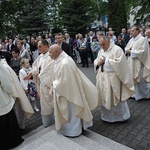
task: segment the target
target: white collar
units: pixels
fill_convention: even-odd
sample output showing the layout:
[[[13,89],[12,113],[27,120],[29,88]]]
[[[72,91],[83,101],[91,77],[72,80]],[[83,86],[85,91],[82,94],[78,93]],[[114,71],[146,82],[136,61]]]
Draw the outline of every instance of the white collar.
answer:
[[[41,56],[43,59],[47,57],[49,55],[49,51],[45,52],[47,53],[41,54]]]
[[[132,37],[134,38],[132,39],[136,41],[138,38],[142,37],[141,33],[139,33],[136,37]]]
[[[31,67],[27,68],[23,67],[21,68],[26,71],[31,71]]]

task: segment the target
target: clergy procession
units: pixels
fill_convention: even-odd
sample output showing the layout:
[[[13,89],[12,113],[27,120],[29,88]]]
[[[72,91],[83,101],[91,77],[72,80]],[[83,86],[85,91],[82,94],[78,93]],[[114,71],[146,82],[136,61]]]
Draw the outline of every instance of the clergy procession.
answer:
[[[0,149],[3,150],[14,148],[23,143],[22,131],[26,129],[26,124],[36,113],[40,112],[42,123],[45,128],[51,125],[54,118],[55,129],[58,133],[67,137],[78,137],[88,128],[94,125],[94,118],[93,111],[98,109],[99,119],[105,122],[112,123],[108,125],[111,126],[115,123],[123,123],[132,117],[131,110],[129,109],[128,100],[131,99],[138,102],[143,100],[150,101],[150,29],[146,29],[144,33],[138,26],[134,25],[129,30],[129,34],[124,27],[119,35],[116,39],[115,32],[110,28],[110,31],[106,32],[100,31],[96,32],[90,31],[85,37],[81,33],[76,34],[74,41],[68,34],[57,33],[54,38],[50,34],[46,34],[45,37],[39,36],[35,39],[34,37],[27,36],[27,39],[20,39],[17,35],[14,39],[10,38],[9,41],[1,41],[0,46],[0,117]],[[92,68],[95,75],[96,84],[92,83],[88,77],[81,70],[81,68],[88,72],[88,69]]]

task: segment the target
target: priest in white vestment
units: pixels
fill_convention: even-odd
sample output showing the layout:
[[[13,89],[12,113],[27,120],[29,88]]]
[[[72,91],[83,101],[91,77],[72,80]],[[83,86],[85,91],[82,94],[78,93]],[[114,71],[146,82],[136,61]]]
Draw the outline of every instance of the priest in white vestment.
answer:
[[[0,60],[2,64],[3,64],[5,68],[6,67],[12,78],[14,84],[13,84],[15,104],[14,106],[14,110],[16,114],[18,122],[20,129],[25,129],[25,118],[28,119],[33,115],[34,111],[32,108],[32,107],[23,89],[22,88],[17,76],[16,75],[16,74],[11,67],[7,64],[6,60],[2,59]]]
[[[41,53],[37,59],[34,62],[32,66],[32,70],[33,69],[27,77],[25,77],[25,81],[26,80],[32,77],[33,75],[33,79],[34,78],[38,93],[40,97],[40,104],[41,108],[42,122],[45,127],[51,125],[52,115],[51,115],[53,112],[53,103],[51,95],[49,93],[51,88],[52,82],[52,77],[54,65],[54,60],[52,60],[49,56],[49,42],[48,44],[47,40],[42,40],[38,42],[38,48]]]
[[[52,59],[54,59],[55,63],[54,70],[52,87],[51,92],[52,96],[53,94],[54,106],[54,114],[56,130],[61,134],[65,136],[74,137],[79,136],[82,132],[82,127],[85,131],[85,129],[93,125],[92,122],[93,117],[91,111],[92,110],[96,108],[98,103],[98,90],[93,84],[77,67],[75,63],[71,57],[67,55],[64,51],[62,51],[60,46],[56,44],[55,44],[50,47],[50,55]]]
[[[5,67],[4,66],[0,60],[0,149],[3,150],[7,150],[17,146],[23,142],[23,140],[21,137],[20,130],[18,124],[13,108],[15,102],[13,98],[15,95],[14,86],[14,82],[12,77],[7,68]]]
[[[113,43],[111,43],[109,37],[104,36],[99,39],[99,42],[102,48],[94,62],[97,71],[96,80],[96,85],[99,92],[99,104],[101,107],[101,118],[103,121],[110,122],[116,122],[123,121],[127,120],[130,116],[130,113],[126,100],[134,94],[134,91],[133,80],[131,77],[131,72],[125,56],[122,49]]]
[[[150,81],[150,55],[149,46],[147,38],[143,37],[140,32],[140,30],[137,26],[133,26],[131,29],[131,33],[132,37],[128,43],[125,48],[125,51],[128,58],[132,74],[132,77],[134,81],[135,93],[134,98],[135,96],[135,100],[146,99],[144,98],[149,99],[150,97],[150,89],[149,85]]]
[[[149,51],[150,49],[150,29],[147,29],[146,32],[146,37],[148,41],[149,45]]]

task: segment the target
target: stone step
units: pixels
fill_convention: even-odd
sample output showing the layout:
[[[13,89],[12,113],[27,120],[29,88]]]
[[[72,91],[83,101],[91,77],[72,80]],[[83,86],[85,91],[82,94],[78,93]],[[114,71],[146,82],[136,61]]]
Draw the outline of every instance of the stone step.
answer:
[[[36,149],[37,150],[60,150],[60,149],[56,147],[53,143],[47,142],[45,142],[45,143],[41,145],[41,146]]]
[[[39,138],[25,146],[19,149],[20,150],[38,150],[36,149],[41,150],[54,150],[52,149],[57,150],[85,150],[87,149],[79,145],[73,141],[67,138],[62,135],[59,134],[55,131],[53,130],[45,134]]]
[[[25,140],[26,139],[39,132],[44,130],[44,129],[48,130],[43,126],[38,127],[37,129],[33,130],[27,134],[26,134],[22,136]]]
[[[133,150],[133,149],[121,144],[110,139],[105,137],[90,130],[86,130],[84,133],[84,137],[85,135],[88,139],[89,138],[94,141],[99,143],[101,145],[108,148],[108,149],[113,150]]]
[[[82,135],[78,136],[80,137],[72,138],[68,138],[71,140],[75,142],[80,145],[89,150],[112,150],[108,148],[107,148],[102,145],[101,145],[98,143],[90,139],[90,137],[88,138]]]
[[[48,128],[48,127],[45,128],[43,125],[34,130],[33,130],[27,134],[22,137],[25,139],[32,136],[33,134],[36,134],[38,132],[42,131],[43,132],[44,131],[45,132],[47,130],[46,128]],[[56,126],[54,125],[54,115],[51,115],[51,125],[49,126],[50,127],[50,130],[53,130],[55,128],[54,126]],[[46,129],[45,131],[44,129]],[[43,131],[42,130],[43,130]],[[43,134],[42,135],[43,135]]]
[[[12,150],[33,150],[31,149],[47,150],[51,149],[54,150],[58,150],[64,148],[64,150],[65,150],[67,144],[68,144],[68,148],[69,150],[74,148],[73,145],[75,145],[77,149],[81,150],[79,149],[85,150],[83,149],[96,150],[134,150],[130,148],[112,140],[105,137],[90,130],[87,130],[83,132],[83,134],[78,137],[74,138],[68,138],[63,136],[59,134],[55,131],[55,127],[56,126],[52,125],[49,127],[45,128],[42,126],[23,136],[23,137],[25,140],[20,146]],[[58,146],[62,143],[61,147]]]
[[[55,130],[55,126],[54,125],[50,125],[52,126],[45,128],[42,126],[25,135],[24,134],[23,139],[25,139],[23,143],[16,148],[12,149],[14,150],[18,150],[23,147],[29,144],[34,141],[35,141],[39,138],[40,138],[47,133],[53,130]]]

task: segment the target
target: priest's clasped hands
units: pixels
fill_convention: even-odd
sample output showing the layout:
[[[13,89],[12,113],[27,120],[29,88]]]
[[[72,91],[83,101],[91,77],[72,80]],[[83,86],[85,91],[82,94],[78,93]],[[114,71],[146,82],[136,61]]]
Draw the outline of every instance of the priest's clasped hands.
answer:
[[[103,55],[98,62],[97,65],[100,66],[104,64],[105,62],[105,57]]]

